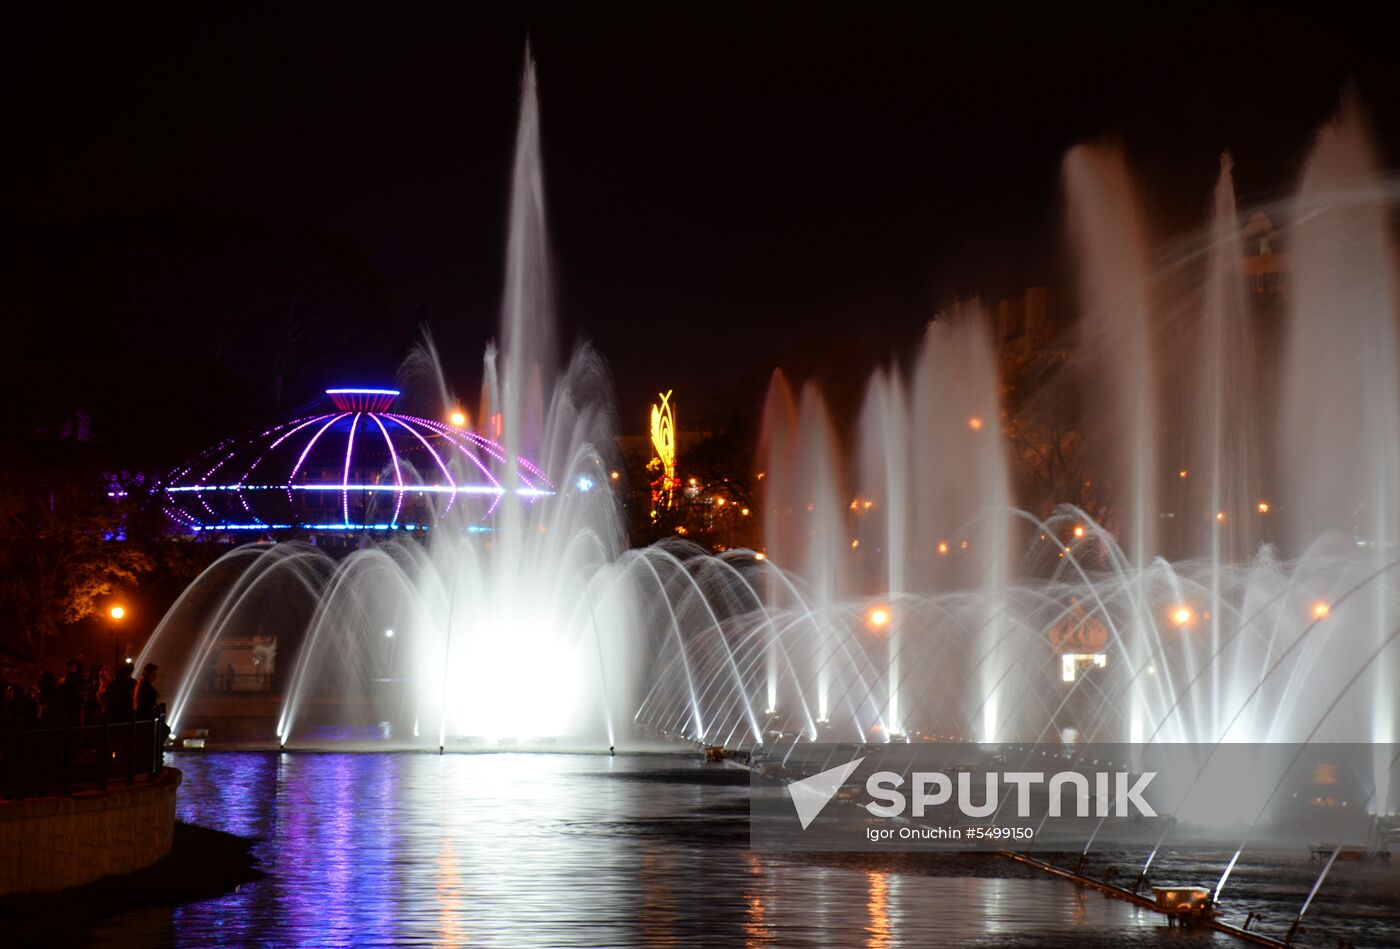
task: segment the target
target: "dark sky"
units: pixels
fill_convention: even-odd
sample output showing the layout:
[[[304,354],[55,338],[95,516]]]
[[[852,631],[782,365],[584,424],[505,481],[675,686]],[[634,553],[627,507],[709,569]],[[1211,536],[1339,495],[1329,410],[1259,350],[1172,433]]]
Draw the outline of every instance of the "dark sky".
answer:
[[[1381,31],[1339,12],[1330,25],[1291,19],[1281,4],[1257,15],[1181,13],[1175,5],[1110,22],[1004,17],[817,21],[799,9],[757,17],[740,7],[707,7],[689,19],[587,12],[490,18],[479,7],[223,6],[148,11],[132,5],[53,9],[32,22],[12,21],[4,36],[1,287],[14,369],[6,385],[27,391],[26,412],[77,401],[94,407],[108,437],[135,437],[143,405],[164,397],[176,422],[197,412],[216,434],[327,384],[388,379],[422,326],[429,326],[461,391],[474,389],[482,344],[495,330],[500,291],[505,205],[523,46],[528,33],[538,62],[550,217],[565,338],[585,333],[612,362],[624,418],[641,419],[649,392],[675,386],[680,404],[696,415],[752,392],[774,364],[827,368],[910,348],[927,318],[956,297],[1063,281],[1058,158],[1074,142],[1110,134],[1126,144],[1155,228],[1168,235],[1202,218],[1222,148],[1232,148],[1242,192],[1271,197],[1295,178],[1306,141],[1351,78],[1377,117],[1387,162],[1400,129],[1400,85]]]

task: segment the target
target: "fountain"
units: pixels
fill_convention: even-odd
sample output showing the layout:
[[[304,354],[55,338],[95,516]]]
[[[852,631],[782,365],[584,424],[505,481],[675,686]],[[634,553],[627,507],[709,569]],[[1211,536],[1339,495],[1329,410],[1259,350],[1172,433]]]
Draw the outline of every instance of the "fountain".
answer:
[[[1400,392],[1389,193],[1354,101],[1318,137],[1296,196],[1268,208],[1288,249],[1286,348],[1275,363],[1257,319],[1229,156],[1223,157],[1208,224],[1189,238],[1154,253],[1120,149],[1082,145],[1068,154],[1063,171],[1081,311],[1073,350],[1047,391],[1071,390],[1082,409],[1084,484],[1102,501],[1032,513],[1020,509],[990,314],[976,302],[957,305],[931,323],[916,354],[873,371],[849,436],[833,424],[819,385],[774,375],[762,413],[765,550],[711,554],[680,540],[629,550],[602,458],[616,432],[609,381],[598,354],[581,345],[560,369],[554,342],[536,83],[527,62],[514,160],[500,351],[486,351],[482,418],[496,425],[491,509],[439,504],[430,531],[368,542],[342,558],[302,543],[252,544],[229,553],[183,595],[141,655],[179,673],[170,715],[177,731],[199,699],[199,674],[224,636],[266,633],[300,644],[275,700],[276,740],[287,747],[602,748],[676,739],[733,746],[816,740],[875,742],[929,739],[1173,742],[1389,741],[1395,736],[1400,518]],[[1389,761],[1376,761],[1374,813],[1395,809]],[[419,384],[427,366],[437,402],[453,404],[427,350],[403,384]]]

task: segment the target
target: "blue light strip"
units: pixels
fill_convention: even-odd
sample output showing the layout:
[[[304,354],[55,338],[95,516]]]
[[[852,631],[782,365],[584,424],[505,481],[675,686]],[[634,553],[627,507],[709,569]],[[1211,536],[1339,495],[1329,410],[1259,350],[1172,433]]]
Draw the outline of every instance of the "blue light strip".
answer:
[[[279,491],[355,491],[405,493],[423,492],[428,493],[482,495],[498,496],[506,493],[505,488],[475,485],[449,486],[437,485],[350,484],[346,483],[326,483],[322,484],[264,485],[192,485],[167,487],[162,490],[169,493],[192,492],[239,492],[272,490]],[[536,488],[519,488],[510,493],[525,497],[553,496],[554,492]]]
[[[370,530],[387,531],[392,530],[415,531],[425,531],[430,528],[426,525],[417,525],[409,523],[398,525],[383,523],[360,525],[346,525],[342,523],[333,523],[298,525],[288,524],[259,524],[248,524],[191,525],[190,530],[197,532],[272,530],[349,531]],[[494,528],[482,525],[471,525],[466,528],[468,533],[492,533]]]

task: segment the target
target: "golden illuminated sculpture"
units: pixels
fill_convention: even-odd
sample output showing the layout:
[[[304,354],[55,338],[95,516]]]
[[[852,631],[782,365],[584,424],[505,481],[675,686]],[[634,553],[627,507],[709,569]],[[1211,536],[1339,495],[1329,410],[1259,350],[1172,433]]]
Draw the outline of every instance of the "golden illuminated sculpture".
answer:
[[[660,401],[650,407],[650,434],[654,455],[647,468],[657,476],[651,481],[653,509],[663,505],[668,508],[672,506],[674,491],[679,482],[676,473],[676,436],[674,410],[669,402],[673,389],[659,395]]]

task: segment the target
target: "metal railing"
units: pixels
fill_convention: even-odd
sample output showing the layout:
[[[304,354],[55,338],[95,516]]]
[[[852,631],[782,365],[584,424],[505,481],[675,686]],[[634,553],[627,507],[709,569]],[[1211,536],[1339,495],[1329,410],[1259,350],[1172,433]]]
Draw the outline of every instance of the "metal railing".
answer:
[[[13,729],[0,732],[0,797],[10,799],[57,794],[68,795],[91,790],[104,791],[113,783],[135,784],[138,777],[149,779],[162,771],[165,739],[168,733],[162,708],[153,719],[70,727]]]

